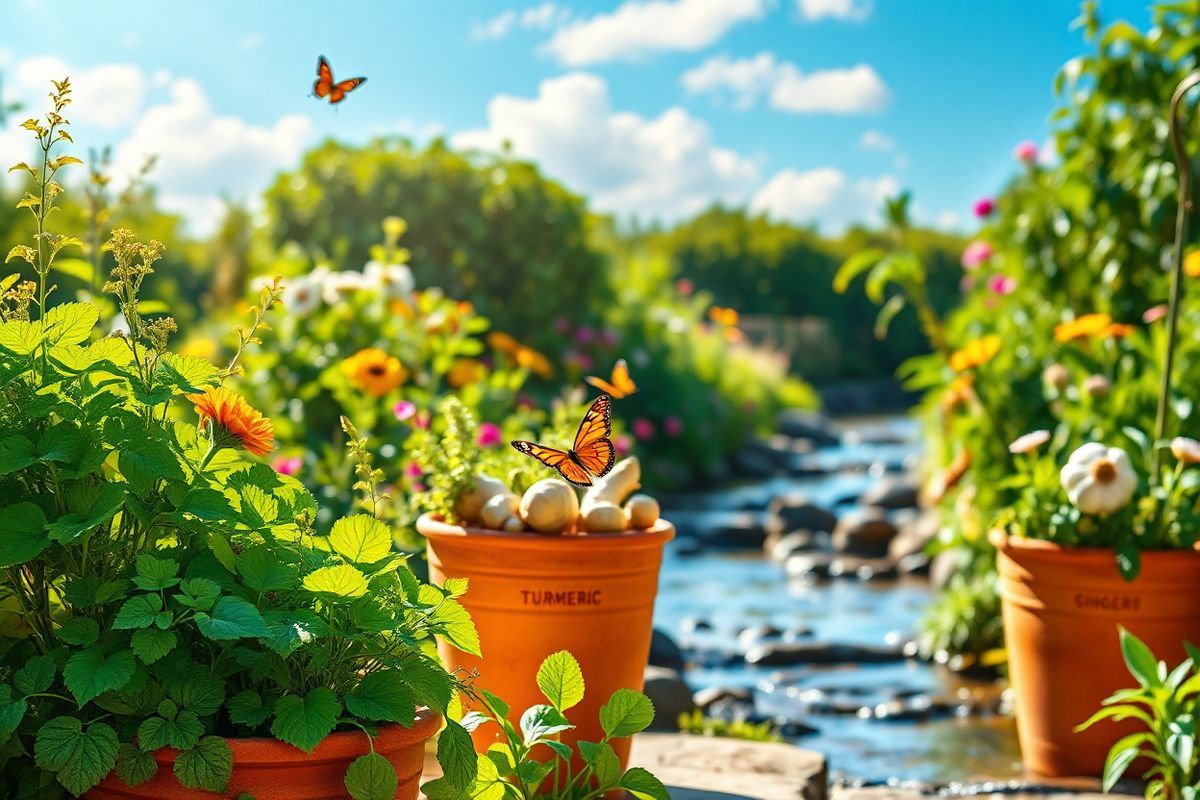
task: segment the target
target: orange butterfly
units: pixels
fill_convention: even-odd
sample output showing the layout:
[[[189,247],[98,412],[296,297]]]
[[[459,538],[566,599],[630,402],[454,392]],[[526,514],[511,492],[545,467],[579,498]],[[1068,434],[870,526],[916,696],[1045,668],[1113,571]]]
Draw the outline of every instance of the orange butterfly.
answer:
[[[322,54],[318,61],[317,72],[318,78],[315,82],[313,90],[316,97],[321,98],[328,97],[331,105],[343,101],[348,93],[367,81],[365,77],[354,78],[335,83],[331,68],[326,58]]]
[[[594,402],[582,420],[571,448],[564,451],[527,441],[512,441],[512,446],[520,452],[537,459],[546,465],[558,471],[562,477],[576,486],[585,487],[592,485],[592,478],[602,477],[610,471],[615,461],[615,448],[611,440],[611,398],[607,395],[600,395]]]
[[[610,382],[598,377],[590,376],[586,378],[587,383],[616,399],[623,399],[636,392],[638,387],[630,377],[626,361],[622,359],[617,361],[613,368]]]

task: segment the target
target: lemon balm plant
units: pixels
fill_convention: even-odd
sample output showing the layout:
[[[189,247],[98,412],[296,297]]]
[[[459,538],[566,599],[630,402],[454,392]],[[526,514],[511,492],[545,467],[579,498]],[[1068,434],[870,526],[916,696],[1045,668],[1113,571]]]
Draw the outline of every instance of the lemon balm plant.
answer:
[[[108,245],[116,265],[106,286],[127,322],[117,334],[98,334],[99,308],[89,303],[50,304],[55,255],[74,241],[48,230],[53,199],[62,192],[54,173],[75,161],[52,151],[66,141],[70,85],[56,82],[49,116],[26,123],[41,145],[41,164],[17,166],[31,174],[35,188],[21,201],[37,221],[35,243],[8,254],[30,268],[36,280],[6,277],[0,311],[0,689],[0,796],[166,797],[190,788],[252,797],[260,777],[244,762],[280,761],[267,780],[324,781],[360,800],[415,796],[423,739],[433,736],[459,685],[435,660],[435,635],[477,652],[475,629],[456,599],[466,589],[461,581],[440,589],[420,583],[393,549],[390,528],[368,514],[350,516],[318,531],[315,500],[299,482],[256,460],[273,449],[273,425],[221,382],[234,370],[170,352],[174,321],[140,315],[139,292],[162,248],[117,230]],[[469,733],[450,721],[439,736],[439,755],[451,784],[467,785],[477,774]],[[255,339],[280,288],[264,287],[253,325],[239,335],[238,352]],[[303,772],[309,752],[336,766],[315,777]],[[360,477],[370,486],[373,472],[359,447]]]

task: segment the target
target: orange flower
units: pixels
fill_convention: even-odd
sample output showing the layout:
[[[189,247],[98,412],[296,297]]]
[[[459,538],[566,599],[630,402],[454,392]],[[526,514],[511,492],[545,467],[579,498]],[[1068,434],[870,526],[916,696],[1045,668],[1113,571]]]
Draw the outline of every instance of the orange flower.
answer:
[[[1133,325],[1120,323],[1112,323],[1105,331],[1106,335],[1113,338],[1124,338],[1132,334],[1135,329]]]
[[[342,371],[355,387],[377,398],[382,396],[403,384],[408,374],[398,359],[377,348],[366,348],[347,359],[341,365]]]
[[[950,366],[957,372],[962,372],[979,366],[989,361],[999,350],[1001,346],[1001,338],[996,335],[989,335],[968,342],[963,348],[953,353],[950,358]]]
[[[389,305],[390,311],[395,315],[405,319],[410,320],[415,317],[414,309],[410,303],[401,299],[393,299]]]
[[[511,335],[498,331],[494,331],[488,334],[487,339],[489,346],[496,350],[510,354],[514,354],[522,347]]]
[[[554,373],[553,367],[545,356],[529,347],[522,346],[513,354],[517,364],[537,374],[541,377],[547,379],[551,378]]]
[[[1081,338],[1102,337],[1122,338],[1133,333],[1133,325],[1114,323],[1110,315],[1106,313],[1093,313],[1078,317],[1071,321],[1059,324],[1055,328],[1055,337],[1058,342],[1065,343]]]
[[[716,306],[709,309],[708,316],[716,324],[728,327],[732,327],[737,325],[739,321],[739,315],[737,311],[731,308],[727,308]]]
[[[202,427],[211,425],[214,442],[221,446],[236,445],[255,455],[262,456],[268,454],[274,447],[274,432],[272,423],[237,394],[223,387],[209,388],[201,394],[188,395],[188,399],[193,402]]]
[[[455,388],[460,388],[476,382],[482,379],[485,370],[483,364],[474,359],[462,358],[455,360],[446,376],[448,383]]]
[[[1193,249],[1185,254],[1183,267],[1187,276],[1194,278],[1200,277],[1200,249]]]

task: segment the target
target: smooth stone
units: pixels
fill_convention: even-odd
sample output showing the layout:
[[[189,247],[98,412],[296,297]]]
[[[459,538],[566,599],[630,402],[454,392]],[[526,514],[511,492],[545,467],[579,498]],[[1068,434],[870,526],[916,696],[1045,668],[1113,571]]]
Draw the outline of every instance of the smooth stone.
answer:
[[[873,664],[893,662],[903,660],[904,656],[900,650],[894,649],[819,642],[777,642],[758,645],[747,652],[745,659],[747,664],[753,666],[785,666],[805,664],[819,665],[842,664]]]
[[[697,708],[692,691],[684,681],[678,670],[648,665],[645,670],[643,692],[654,704],[654,719],[650,727],[659,730],[678,730],[678,719],[680,715],[690,713]]]
[[[832,553],[820,552],[811,552],[809,553],[800,553],[789,557],[784,563],[784,568],[787,576],[815,580],[829,578],[831,566],[836,557]]]
[[[881,558],[887,556],[890,543],[897,534],[896,526],[880,510],[868,508],[848,514],[841,519],[834,531],[832,540],[833,548],[841,554],[869,558]]]
[[[765,546],[769,555],[773,560],[781,562],[786,560],[790,556],[801,552],[824,551],[830,548],[830,538],[827,533],[808,530],[797,530],[779,537],[768,537]]]
[[[839,444],[841,439],[832,420],[816,412],[791,409],[781,413],[776,428],[777,432],[793,439],[809,440],[816,447],[826,447]]]
[[[681,623],[681,629],[687,633],[703,632],[712,631],[714,626],[710,621],[702,618],[690,617],[685,619]]]
[[[774,476],[780,467],[773,455],[766,453],[760,448],[751,443],[732,455],[728,459],[731,470],[738,476],[759,479],[766,479]]]
[[[940,530],[940,519],[937,511],[931,510],[920,514],[910,521],[898,523],[899,531],[889,544],[888,554],[891,559],[898,562],[912,555],[923,554],[927,546],[935,540]]]
[[[734,702],[753,705],[754,699],[753,690],[745,687],[728,687],[712,686],[701,689],[694,693],[693,698],[696,706],[707,713],[711,707],[720,702]]]
[[[781,535],[786,532],[804,529],[812,531],[833,531],[839,518],[832,512],[813,502],[806,495],[783,495],[773,498],[768,508],[767,529],[771,532]]]
[[[678,670],[683,670],[685,661],[681,648],[668,634],[655,627],[652,632],[652,637],[648,665]]]
[[[898,509],[913,508],[917,506],[920,483],[918,476],[911,474],[902,474],[888,475],[876,481],[861,497],[861,503],[865,506],[872,506],[887,509]]]
[[[895,565],[887,558],[862,558],[854,556],[837,556],[830,565],[829,574],[830,578],[853,578],[864,581],[889,580],[897,578],[899,573]]]

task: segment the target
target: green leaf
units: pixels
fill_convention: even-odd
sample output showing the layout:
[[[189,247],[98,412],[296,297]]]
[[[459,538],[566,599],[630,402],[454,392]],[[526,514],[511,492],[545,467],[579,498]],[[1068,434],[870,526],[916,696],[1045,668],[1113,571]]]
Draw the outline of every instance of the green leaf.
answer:
[[[456,600],[444,599],[427,618],[439,627],[441,635],[458,649],[476,656],[481,656],[481,646],[478,634],[470,615]]]
[[[28,703],[24,697],[14,697],[9,686],[0,684],[0,743],[7,742],[16,731],[28,710]]]
[[[204,578],[193,578],[183,581],[180,586],[182,592],[172,596],[181,605],[201,611],[209,611],[221,595],[221,587],[217,582]]]
[[[179,570],[179,565],[175,560],[161,559],[148,554],[143,554],[138,556],[136,564],[136,576],[133,580],[134,585],[146,591],[157,591],[167,589],[175,586],[180,582],[177,577]]]
[[[138,630],[132,635],[131,647],[135,655],[146,664],[151,664],[159,660],[173,650],[177,643],[177,636],[173,631],[154,628]]]
[[[30,695],[46,692],[52,684],[57,671],[54,659],[48,655],[40,655],[32,658],[25,662],[23,666],[14,673],[13,677],[14,687],[23,695]]]
[[[335,522],[329,535],[329,543],[333,551],[355,564],[370,564],[382,560],[392,551],[393,537],[389,528],[377,519],[364,514],[354,516],[343,518]]]
[[[149,627],[154,624],[157,616],[163,610],[161,598],[155,594],[142,594],[135,596],[124,603],[118,612],[113,622],[113,628],[117,630],[131,630]]]
[[[653,704],[643,693],[623,688],[617,690],[606,704],[600,709],[600,719],[602,728],[607,735],[614,738],[634,735],[648,727],[653,720],[654,712]]]
[[[559,710],[550,705],[540,704],[529,707],[523,713],[519,722],[525,746],[530,746],[546,738],[570,729],[574,727],[566,719]]]
[[[113,728],[104,723],[91,723],[85,731],[80,720],[70,716],[58,716],[46,722],[38,732],[34,745],[35,761],[39,767],[56,773],[57,780],[72,794],[79,795],[91,788],[107,775],[115,767],[119,746],[118,738]]]
[[[592,766],[600,788],[616,787],[621,777],[621,768],[619,760],[613,748],[607,742],[596,744],[579,742],[580,753],[584,754],[584,745],[589,744],[592,750],[590,755],[584,755],[585,761]]]
[[[203,635],[212,640],[223,641],[245,638],[266,638],[271,635],[262,616],[254,605],[240,598],[229,596],[220,598],[213,607],[211,613],[197,612],[194,617],[195,622]]]
[[[537,685],[549,702],[561,711],[565,711],[579,703],[584,698],[585,684],[581,668],[572,654],[566,651],[559,651],[546,657],[539,668],[536,677]]]
[[[1158,673],[1158,663],[1151,651],[1144,643],[1128,630],[1121,628],[1120,633],[1121,651],[1130,674],[1145,688],[1156,688],[1161,685]]]
[[[248,527],[256,529],[268,526],[278,518],[279,508],[278,501],[270,494],[258,486],[248,485],[241,490],[241,515],[242,519]]]
[[[423,656],[412,654],[401,663],[399,670],[403,679],[413,691],[415,705],[426,705],[442,714],[446,714],[453,694],[453,687],[451,679],[441,665]]]
[[[157,764],[152,755],[129,743],[124,743],[119,746],[115,769],[118,778],[128,786],[132,788],[149,780],[157,773]]]
[[[344,780],[345,786],[353,800],[393,800],[396,794],[398,780],[394,767],[386,758],[373,752],[355,759],[348,769]]]
[[[123,689],[133,675],[135,667],[134,654],[129,650],[120,650],[106,657],[98,647],[93,646],[72,655],[67,661],[63,670],[64,682],[75,698],[80,707],[105,692]]]
[[[198,393],[209,387],[217,385],[219,381],[219,369],[208,360],[198,357],[167,353],[158,361],[155,378],[156,383],[172,387],[176,393]]]
[[[157,715],[146,718],[138,727],[137,738],[139,747],[149,753],[167,746],[182,750],[188,749],[196,745],[206,729],[194,712],[183,711],[175,714],[171,720]]]
[[[839,293],[844,293],[854,279],[871,268],[885,256],[885,252],[877,248],[868,248],[857,252],[842,264],[835,276],[833,284],[834,290]]]
[[[46,313],[43,322],[47,340],[58,345],[82,343],[88,339],[99,318],[99,308],[89,303],[70,302],[61,304],[52,308]]]
[[[368,589],[368,584],[363,574],[353,566],[343,564],[321,568],[304,577],[303,586],[306,590],[327,598],[339,599],[346,598],[352,599],[365,595]]]
[[[270,729],[277,738],[310,753],[333,730],[342,707],[341,703],[333,692],[323,687],[317,687],[309,691],[303,698],[293,695],[278,698],[275,705],[275,718]]]
[[[1111,748],[1106,759],[1102,776],[1102,782],[1103,790],[1107,793],[1114,787],[1138,755],[1140,745],[1150,739],[1148,734],[1141,732],[1126,736],[1116,742]]]
[[[174,771],[176,776],[184,787],[224,793],[232,772],[233,760],[232,750],[224,738],[217,736],[205,736],[194,747],[179,754],[176,760]]]
[[[352,693],[346,694],[343,699],[348,712],[361,719],[397,723],[410,728],[414,720],[415,705],[412,690],[403,682],[399,671],[385,670],[366,674]]]
[[[10,567],[27,562],[42,552],[49,545],[50,540],[46,530],[46,517],[39,507],[29,502],[22,502],[0,509],[0,568]]]
[[[73,617],[64,621],[56,632],[59,639],[68,644],[84,647],[92,645],[98,640],[100,633],[100,627],[95,620],[85,617]]]
[[[254,546],[237,555],[236,566],[246,585],[257,592],[263,593],[288,588],[294,584],[295,572],[293,568],[280,562],[278,554],[266,546]]]
[[[621,778],[619,785],[633,795],[638,800],[670,800],[670,795],[662,782],[648,771],[640,767],[635,767],[628,770]]]
[[[22,320],[14,320],[0,323],[0,347],[16,356],[26,356],[32,354],[41,344],[44,338],[42,331],[42,326]]]
[[[453,786],[465,789],[473,783],[477,773],[477,758],[471,736],[462,726],[452,720],[446,720],[446,726],[439,736],[437,746],[437,759],[442,768],[444,777]]]
[[[37,462],[37,458],[33,442],[25,436],[18,434],[13,434],[0,440],[0,476],[24,469]]]
[[[510,712],[510,706],[500,698],[487,690],[481,688],[480,691],[489,709],[499,718],[507,718]]]
[[[230,544],[220,530],[214,528],[205,532],[205,542],[214,556],[221,565],[232,574],[236,574],[236,557]]]
[[[262,698],[256,691],[246,690],[232,696],[226,704],[226,708],[230,718],[233,722],[251,727],[256,727],[262,724],[271,714],[272,706],[263,702]]]

